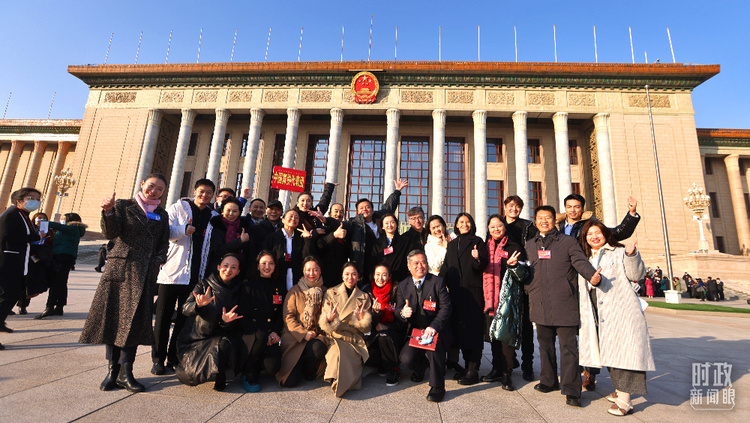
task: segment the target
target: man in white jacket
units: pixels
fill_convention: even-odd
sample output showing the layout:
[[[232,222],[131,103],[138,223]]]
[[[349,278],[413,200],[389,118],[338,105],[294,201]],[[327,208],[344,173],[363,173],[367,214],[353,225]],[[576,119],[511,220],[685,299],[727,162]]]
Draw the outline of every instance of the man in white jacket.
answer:
[[[162,266],[157,279],[158,289],[158,298],[156,303],[154,332],[155,342],[152,348],[152,357],[153,365],[151,372],[157,376],[165,373],[164,360],[172,368],[177,364],[176,341],[178,335],[184,325],[186,318],[181,312],[183,306],[197,282],[201,258],[200,253],[206,229],[211,217],[218,215],[210,203],[214,195],[215,187],[214,183],[207,179],[199,179],[194,186],[194,198],[183,198],[169,207],[170,243],[166,261]],[[177,314],[172,338],[170,342],[169,331],[172,317],[176,310]]]

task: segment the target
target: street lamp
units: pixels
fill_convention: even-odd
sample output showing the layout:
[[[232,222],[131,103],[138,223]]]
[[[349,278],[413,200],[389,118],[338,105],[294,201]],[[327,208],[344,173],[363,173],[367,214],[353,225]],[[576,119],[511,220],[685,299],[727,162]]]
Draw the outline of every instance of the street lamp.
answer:
[[[68,196],[67,191],[75,185],[76,181],[72,176],[72,173],[69,168],[60,173],[60,174],[54,177],[54,181],[57,187],[55,195],[59,197],[58,202],[54,216],[53,220],[59,223],[60,217],[60,210],[61,204],[63,197]]]
[[[700,240],[698,246],[698,251],[702,253],[708,253],[708,243],[705,237],[702,223],[702,219],[708,218],[708,214],[704,214],[710,203],[710,198],[708,195],[704,195],[704,191],[702,187],[697,187],[695,183],[693,183],[693,187],[688,190],[688,196],[684,198],[684,203],[693,213],[693,219],[697,221],[700,234]]]

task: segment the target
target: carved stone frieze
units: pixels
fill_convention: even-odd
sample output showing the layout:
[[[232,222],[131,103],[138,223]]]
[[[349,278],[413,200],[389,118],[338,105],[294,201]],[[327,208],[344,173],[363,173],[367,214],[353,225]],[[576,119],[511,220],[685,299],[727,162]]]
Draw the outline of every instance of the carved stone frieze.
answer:
[[[229,92],[229,97],[228,102],[252,102],[253,92],[249,90],[234,90]]]
[[[555,105],[555,97],[553,93],[545,93],[531,92],[527,94],[527,104],[531,105],[544,106],[550,106]]]
[[[199,103],[216,102],[218,97],[218,90],[199,90],[194,93],[194,102]]]
[[[308,102],[317,103],[326,103],[331,101],[332,94],[330,90],[302,90],[300,94],[300,101],[304,103],[310,103]]]
[[[108,92],[105,94],[104,103],[131,103],[135,102],[136,98],[137,92]]]
[[[577,106],[592,107],[596,105],[596,99],[594,94],[574,93],[568,93],[568,104],[571,106]]]
[[[354,97],[353,93],[349,90],[347,90],[343,92],[343,101],[346,102],[353,102]]]
[[[491,91],[487,93],[487,103],[493,105],[506,105],[510,106],[515,104],[515,94],[511,92],[505,92]]]
[[[648,108],[648,100],[646,95],[640,94],[632,94],[628,96],[628,107]],[[650,95],[651,99],[651,108],[671,108],[670,100],[668,95]]]
[[[432,103],[434,98],[432,91],[418,90],[401,90],[401,103]]]
[[[184,91],[163,91],[160,99],[160,103],[179,103],[183,101],[184,97]]]
[[[288,102],[288,91],[284,90],[268,90],[264,92],[263,102]]]
[[[474,104],[474,92],[465,90],[453,90],[447,92],[447,96],[446,101],[450,104]]]

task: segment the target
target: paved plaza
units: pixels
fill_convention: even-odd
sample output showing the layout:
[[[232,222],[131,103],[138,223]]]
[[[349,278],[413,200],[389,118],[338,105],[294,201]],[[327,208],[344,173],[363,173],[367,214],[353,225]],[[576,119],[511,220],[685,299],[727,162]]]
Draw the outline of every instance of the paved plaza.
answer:
[[[195,387],[183,386],[171,371],[161,377],[150,374],[150,347],[139,347],[134,374],[147,388],[147,392],[133,395],[123,390],[101,392],[98,387],[106,372],[103,346],[82,345],[77,342],[100,275],[94,272],[91,260],[82,260],[71,274],[69,300],[64,316],[38,320],[32,318],[43,310],[46,294],[32,300],[28,315],[9,317],[7,323],[16,332],[0,336],[6,350],[0,352],[0,412],[5,422],[108,421],[218,422],[259,421],[436,421],[459,422],[494,421],[600,421],[617,419],[605,413],[609,405],[605,397],[614,390],[605,369],[599,377],[596,391],[582,393],[582,408],[568,407],[559,392],[544,394],[533,390],[534,382],[522,381],[519,368],[514,374],[515,392],[502,391],[499,383],[461,386],[452,380],[447,381],[445,400],[440,405],[426,401],[427,383],[413,384],[405,373],[397,387],[386,387],[384,378],[367,368],[362,390],[347,392],[342,400],[334,397],[328,384],[307,381],[295,389],[280,389],[271,377],[262,377],[263,392],[246,394],[239,385],[231,382],[225,392],[213,392],[211,383]],[[747,395],[750,389],[750,318],[712,314],[676,314],[651,308],[646,312],[657,371],[648,373],[648,397],[634,397],[634,414],[625,418],[629,421],[666,422],[715,421],[746,422],[750,411]],[[731,379],[736,397],[732,411],[695,411],[690,401],[693,378],[693,363],[731,363]],[[482,363],[482,375],[490,369],[490,351],[487,345]],[[535,361],[535,376],[539,374],[538,352]]]

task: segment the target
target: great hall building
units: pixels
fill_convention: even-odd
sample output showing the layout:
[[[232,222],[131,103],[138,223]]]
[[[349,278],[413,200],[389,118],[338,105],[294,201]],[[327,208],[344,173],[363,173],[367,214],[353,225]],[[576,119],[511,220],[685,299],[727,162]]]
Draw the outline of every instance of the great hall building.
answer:
[[[719,65],[448,62],[317,62],[70,66],[68,71],[91,88],[82,121],[0,121],[0,162],[5,163],[0,193],[3,209],[12,190],[31,184],[45,192],[42,208],[52,212],[55,188],[52,176],[69,166],[78,182],[62,202],[62,212],[77,211],[95,230],[100,200],[115,191],[118,197],[130,196],[147,173],[161,172],[169,179],[165,205],[192,193],[192,184],[203,176],[235,189],[251,188],[255,196],[293,204],[297,194],[270,189],[274,165],[307,171],[306,187],[317,202],[325,180],[339,183],[334,195],[352,215],[356,199],[369,196],[377,206],[392,190],[396,177],[410,180],[399,207],[401,226],[406,225],[406,209],[419,204],[430,214],[442,214],[450,224],[461,210],[471,212],[483,236],[488,215],[500,211],[503,197],[515,193],[525,200],[524,218],[538,205],[551,204],[561,211],[563,197],[575,191],[587,199],[586,208],[612,227],[627,213],[627,197],[637,198],[642,219],[634,235],[645,258],[653,263],[664,263],[664,246],[645,84],[649,86],[671,249],[678,262],[698,248],[699,229],[683,199],[693,184],[704,188],[713,201],[704,228],[714,264],[722,256],[750,254],[750,131],[695,129],[691,90],[719,72]]]

